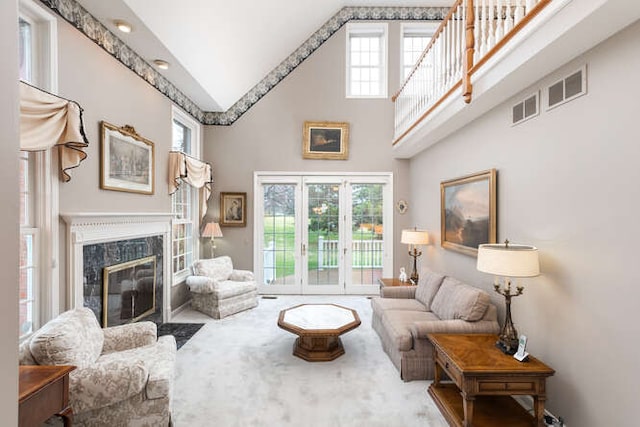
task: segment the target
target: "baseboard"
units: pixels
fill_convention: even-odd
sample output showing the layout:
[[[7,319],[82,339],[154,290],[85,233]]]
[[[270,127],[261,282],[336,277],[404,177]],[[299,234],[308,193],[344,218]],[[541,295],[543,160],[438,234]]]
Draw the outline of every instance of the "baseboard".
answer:
[[[533,413],[533,397],[526,395],[514,395],[513,398],[522,406],[531,413]],[[545,408],[545,414],[557,420],[559,418]],[[563,423],[563,427],[567,427],[567,423]]]
[[[172,310],[171,314],[171,318],[172,318],[177,315],[183,311],[187,308],[191,306],[191,300],[188,300],[180,306],[178,307],[174,310]]]

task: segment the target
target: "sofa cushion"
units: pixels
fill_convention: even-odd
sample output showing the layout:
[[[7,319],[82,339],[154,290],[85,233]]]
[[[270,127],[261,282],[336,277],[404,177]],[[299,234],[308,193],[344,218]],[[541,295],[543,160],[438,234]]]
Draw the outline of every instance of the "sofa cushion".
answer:
[[[248,293],[257,290],[257,285],[255,281],[247,282],[225,281],[220,282],[213,288],[213,293],[217,298],[218,300],[225,299]]]
[[[415,295],[415,298],[424,305],[427,311],[431,311],[431,304],[443,281],[445,276],[438,273],[433,272],[427,268],[423,268],[420,275]]]
[[[490,298],[488,294],[482,290],[463,283],[451,277],[446,277],[444,280],[431,305],[431,309],[440,319],[445,320],[461,319],[468,321],[477,321],[481,319],[486,311],[490,303]]]
[[[419,311],[423,312],[427,311],[423,304],[414,299],[385,298],[375,297],[371,299],[372,310],[374,314],[379,315],[386,310],[400,310]]]
[[[437,320],[437,318],[433,313],[424,311],[394,310],[385,310],[381,317],[382,326],[387,330],[392,341],[393,346],[400,351],[410,351],[413,347],[413,340],[411,332],[411,326],[417,321]]]
[[[207,259],[203,259],[195,261],[192,267],[195,275],[202,276],[207,276],[219,281],[228,280],[232,273],[233,267],[231,258],[227,256],[216,257],[218,258]]]
[[[30,341],[29,348],[35,360],[41,365],[74,365],[81,369],[95,363],[102,351],[104,340],[103,332],[92,310],[88,308],[80,308],[63,313],[49,322],[34,334]]]

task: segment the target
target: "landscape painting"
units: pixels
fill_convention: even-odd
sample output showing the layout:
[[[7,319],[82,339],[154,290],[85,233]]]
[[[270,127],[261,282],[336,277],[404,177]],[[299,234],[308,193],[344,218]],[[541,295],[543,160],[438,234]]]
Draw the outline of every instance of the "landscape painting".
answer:
[[[474,256],[477,256],[478,245],[485,243],[495,243],[497,238],[496,221],[496,169],[489,170],[442,182],[441,187],[441,247]]]

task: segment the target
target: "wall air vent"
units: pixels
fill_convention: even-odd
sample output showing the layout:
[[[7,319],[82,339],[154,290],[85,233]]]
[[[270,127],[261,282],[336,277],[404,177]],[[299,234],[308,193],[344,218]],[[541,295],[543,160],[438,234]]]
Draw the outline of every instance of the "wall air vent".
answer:
[[[547,109],[551,109],[557,106],[583,95],[587,93],[587,83],[586,64],[577,71],[547,87]]]
[[[537,92],[523,100],[512,107],[512,125],[516,125],[536,116],[539,114],[539,96],[538,92]]]

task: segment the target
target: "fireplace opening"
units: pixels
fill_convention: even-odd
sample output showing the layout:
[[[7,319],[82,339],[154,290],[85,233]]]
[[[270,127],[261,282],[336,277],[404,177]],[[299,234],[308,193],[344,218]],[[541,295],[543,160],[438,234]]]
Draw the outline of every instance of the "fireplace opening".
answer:
[[[103,277],[103,327],[114,326],[135,321],[155,312],[156,288],[156,255],[109,266],[104,268]]]

